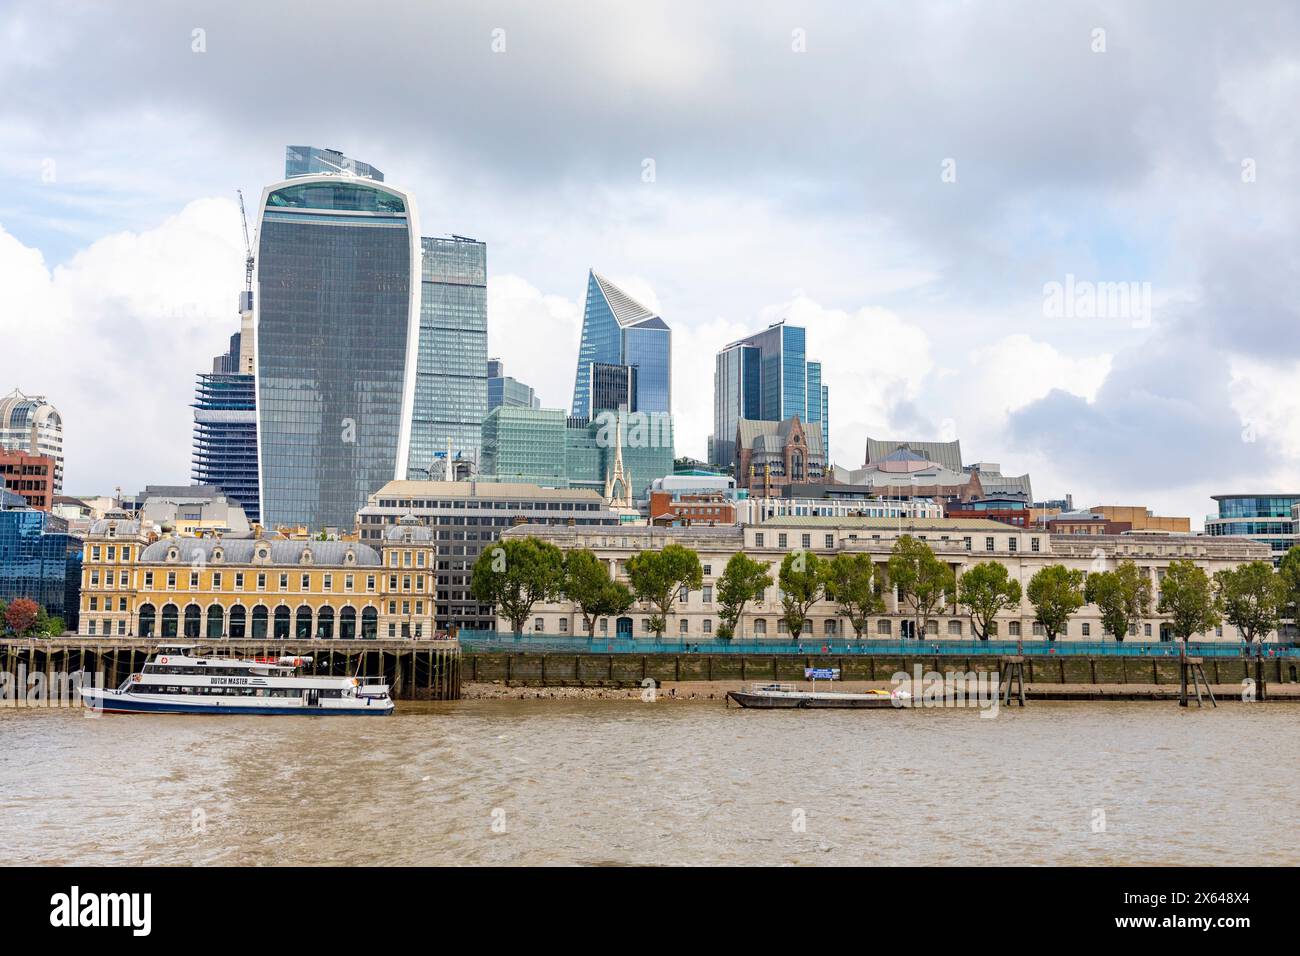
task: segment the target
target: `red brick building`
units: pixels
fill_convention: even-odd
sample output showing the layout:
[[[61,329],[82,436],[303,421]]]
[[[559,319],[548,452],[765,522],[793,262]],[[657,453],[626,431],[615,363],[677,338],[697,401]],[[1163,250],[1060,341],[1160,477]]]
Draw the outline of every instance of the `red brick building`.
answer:
[[[650,498],[650,524],[658,526],[712,525],[734,525],[736,518],[734,504],[721,494],[689,494],[674,498],[670,491],[652,491]]]
[[[826,458],[820,422],[803,423],[797,415],[781,422],[741,419],[738,424],[736,481],[738,487],[750,489],[751,496],[769,497],[781,495],[791,486],[823,482],[826,468]]]
[[[0,478],[5,489],[24,498],[31,507],[44,511],[51,510],[55,493],[56,460],[51,456],[35,455],[24,452],[0,450]]]

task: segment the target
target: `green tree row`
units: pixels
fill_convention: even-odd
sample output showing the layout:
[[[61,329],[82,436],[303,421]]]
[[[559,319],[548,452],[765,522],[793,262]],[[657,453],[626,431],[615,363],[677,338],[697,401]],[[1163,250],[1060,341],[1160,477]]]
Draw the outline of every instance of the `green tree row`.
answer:
[[[822,599],[833,601],[861,639],[871,617],[885,613],[885,593],[893,589],[912,620],[914,635],[924,635],[929,622],[944,608],[961,606],[968,612],[977,639],[995,636],[997,615],[1022,603],[1022,588],[1000,561],[977,562],[957,578],[952,568],[938,558],[926,542],[905,534],[896,541],[886,565],[877,565],[867,554],[840,554],[828,559],[804,550],[785,555],[778,573],[783,619],[793,641],[803,634],[809,610]],[[504,540],[483,552],[473,568],[470,591],[477,601],[493,604],[520,636],[535,604],[567,598],[583,618],[586,632],[593,634],[597,617],[622,615],[638,601],[650,610],[649,627],[660,638],[682,589],[700,589],[703,575],[698,553],[677,543],[631,556],[626,565],[628,584],[613,580],[606,564],[587,548],[567,552],[533,537]],[[1156,610],[1169,618],[1174,635],[1185,641],[1228,620],[1248,642],[1264,638],[1300,607],[1300,545],[1289,552],[1277,573],[1263,560],[1216,572],[1213,578],[1190,561],[1170,562]],[[1051,641],[1066,632],[1070,618],[1086,604],[1098,606],[1104,631],[1120,642],[1139,619],[1151,613],[1151,580],[1131,561],[1122,561],[1112,570],[1089,574],[1054,563],[1035,572],[1023,594],[1034,608],[1034,618]],[[739,551],[731,557],[717,582],[718,638],[729,639],[742,629],[744,610],[774,583],[768,565]]]

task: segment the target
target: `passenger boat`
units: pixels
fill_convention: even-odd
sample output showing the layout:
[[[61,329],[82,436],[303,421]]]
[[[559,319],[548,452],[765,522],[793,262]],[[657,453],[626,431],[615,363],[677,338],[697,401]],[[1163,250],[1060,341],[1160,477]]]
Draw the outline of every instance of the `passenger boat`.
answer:
[[[370,682],[354,677],[313,676],[298,673],[313,661],[311,657],[287,656],[249,660],[206,654],[195,645],[161,644],[139,672],[132,675],[115,690],[93,687],[80,688],[84,705],[109,713],[164,713],[278,715],[390,715],[395,709],[387,684]]]
[[[727,700],[736,702],[743,708],[770,709],[821,709],[825,708],[870,709],[898,708],[911,706],[911,694],[906,690],[900,688],[893,691],[873,690],[860,693],[800,690],[791,684],[775,683],[753,684],[749,690],[727,692]]]

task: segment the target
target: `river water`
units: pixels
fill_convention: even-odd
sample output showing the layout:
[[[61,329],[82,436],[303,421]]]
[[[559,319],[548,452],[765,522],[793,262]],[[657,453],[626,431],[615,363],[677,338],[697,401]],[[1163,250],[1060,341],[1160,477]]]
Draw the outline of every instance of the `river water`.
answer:
[[[81,711],[0,710],[0,864],[442,865],[447,864],[1300,864],[1296,833],[1300,784],[1300,704],[1226,704],[1216,710],[1179,709],[1174,703],[1057,703],[1036,701],[983,720],[975,710],[767,712],[726,709],[720,702],[660,700],[656,703],[567,700],[406,703],[389,719],[133,716],[85,717]]]

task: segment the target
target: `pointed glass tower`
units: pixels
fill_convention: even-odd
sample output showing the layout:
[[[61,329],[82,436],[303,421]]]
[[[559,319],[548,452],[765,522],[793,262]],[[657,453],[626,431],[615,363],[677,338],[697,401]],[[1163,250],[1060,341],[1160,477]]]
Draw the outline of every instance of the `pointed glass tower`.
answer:
[[[590,270],[572,408],[573,416],[589,418],[600,409],[602,395],[619,394],[627,399],[628,411],[671,412],[671,331],[662,318],[636,301],[604,277]],[[611,381],[616,378],[608,368],[594,371],[597,366],[619,366],[636,369],[624,377],[628,384],[622,391],[593,387],[593,380]]]

